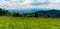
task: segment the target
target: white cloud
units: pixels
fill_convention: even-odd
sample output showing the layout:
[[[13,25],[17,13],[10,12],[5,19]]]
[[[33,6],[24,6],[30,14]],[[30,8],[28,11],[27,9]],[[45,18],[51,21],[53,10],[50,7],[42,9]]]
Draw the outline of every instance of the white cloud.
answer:
[[[48,0],[52,3],[60,3],[60,0]]]
[[[54,9],[52,8],[56,9],[60,9],[60,0],[35,0],[37,1],[31,0],[0,0],[0,8],[11,9],[16,9],[20,8],[18,9],[22,8],[26,9],[27,8],[51,8]],[[29,5],[33,3],[43,3],[42,5]],[[44,3],[49,3],[48,2],[50,3],[45,5]]]

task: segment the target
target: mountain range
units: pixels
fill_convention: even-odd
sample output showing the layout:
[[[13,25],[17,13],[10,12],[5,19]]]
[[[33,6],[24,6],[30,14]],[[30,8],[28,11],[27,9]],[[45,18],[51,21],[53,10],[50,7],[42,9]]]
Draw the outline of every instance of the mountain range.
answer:
[[[8,10],[8,11],[13,13],[14,12],[18,12],[22,14],[25,13],[32,13],[37,11],[41,11],[52,10],[48,8],[37,8],[39,9],[35,8],[30,8],[32,9],[17,9],[15,10],[11,9],[13,10]]]
[[[11,12],[19,12],[21,14],[26,15],[24,16],[32,14],[33,15],[34,14],[39,17],[39,16],[50,17],[60,17],[60,10],[54,9],[49,9],[43,8],[45,9],[40,8],[42,9],[30,9],[24,10],[26,9],[18,10],[8,10]]]
[[[53,10],[41,11],[37,11],[33,13],[36,14],[40,16],[44,16],[53,17],[60,17],[60,10],[52,9]]]

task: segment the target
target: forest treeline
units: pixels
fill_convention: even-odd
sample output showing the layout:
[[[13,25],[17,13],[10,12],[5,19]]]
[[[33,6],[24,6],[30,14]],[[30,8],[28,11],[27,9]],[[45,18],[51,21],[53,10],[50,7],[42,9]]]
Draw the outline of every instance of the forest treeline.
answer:
[[[27,13],[21,14],[18,12],[14,12],[12,13],[7,10],[0,8],[0,16],[7,16],[18,17],[46,17],[44,18],[53,17],[60,17],[60,10],[52,9],[53,10],[43,11],[38,11],[31,13]]]

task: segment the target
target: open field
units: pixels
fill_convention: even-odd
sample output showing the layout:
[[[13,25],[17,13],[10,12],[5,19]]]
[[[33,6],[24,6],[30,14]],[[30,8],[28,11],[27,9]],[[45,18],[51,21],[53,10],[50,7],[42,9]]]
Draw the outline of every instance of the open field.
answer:
[[[60,29],[60,18],[30,18],[24,17],[26,18],[22,17],[12,17],[0,16],[0,29]]]

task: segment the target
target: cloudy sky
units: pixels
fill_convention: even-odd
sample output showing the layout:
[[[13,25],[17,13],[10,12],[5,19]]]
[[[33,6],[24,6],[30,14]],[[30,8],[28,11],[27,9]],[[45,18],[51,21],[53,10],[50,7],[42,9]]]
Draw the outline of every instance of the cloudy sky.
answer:
[[[32,8],[47,8],[56,9],[60,9],[60,0],[0,0],[0,8],[11,9],[22,9],[25,8],[23,9]]]

